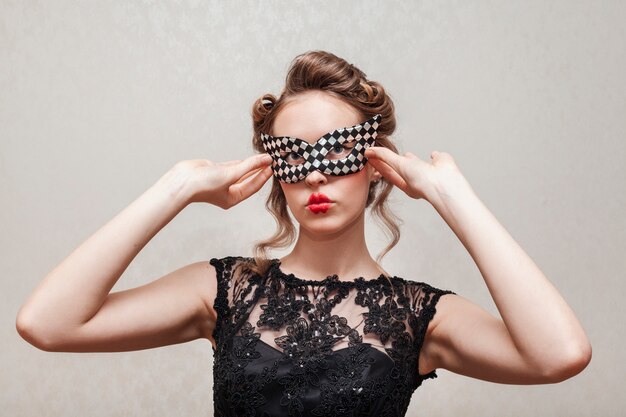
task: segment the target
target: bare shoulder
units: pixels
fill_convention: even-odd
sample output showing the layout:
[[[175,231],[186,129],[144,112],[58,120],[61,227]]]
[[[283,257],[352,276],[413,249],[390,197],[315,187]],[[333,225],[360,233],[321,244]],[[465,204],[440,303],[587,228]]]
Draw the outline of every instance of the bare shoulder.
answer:
[[[447,292],[439,294],[434,310],[434,314],[427,327],[420,355],[418,368],[419,374],[426,374],[442,366],[441,365],[442,344],[445,343],[441,335],[442,323],[450,322],[450,318],[455,317],[462,309],[466,302],[464,298],[452,292]]]
[[[442,367],[449,369],[446,365],[450,360],[449,358],[456,345],[461,342],[458,339],[459,335],[469,336],[473,328],[477,331],[480,320],[497,320],[475,303],[460,295],[450,293],[441,295],[436,305],[436,312],[428,326],[422,352],[422,360],[425,367],[429,369]]]
[[[216,347],[216,343],[212,335],[217,318],[217,313],[214,307],[214,303],[216,298],[218,289],[217,278],[217,271],[214,265],[209,261],[201,261],[191,265],[194,269],[193,275],[197,292],[202,300],[206,309],[207,319],[200,324],[203,331],[203,337],[207,339]]]
[[[214,307],[214,301],[217,294],[217,272],[215,267],[208,261],[201,261],[191,265],[196,269],[194,274],[196,283],[197,291],[204,303],[207,309],[207,312],[211,318],[215,319],[217,316]]]
[[[429,324],[427,331],[427,335],[433,332],[440,324],[461,311],[468,301],[464,298],[454,293],[445,293],[440,295],[436,304],[435,309],[436,313]]]

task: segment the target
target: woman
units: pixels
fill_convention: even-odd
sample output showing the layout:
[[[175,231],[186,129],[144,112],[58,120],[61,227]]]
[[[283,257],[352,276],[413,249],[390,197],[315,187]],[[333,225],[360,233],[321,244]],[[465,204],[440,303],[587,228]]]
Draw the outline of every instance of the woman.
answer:
[[[591,360],[591,344],[573,312],[546,277],[479,200],[449,154],[435,151],[427,163],[408,151],[400,156],[390,137],[395,129],[394,105],[382,86],[342,59],[325,51],[311,51],[294,58],[281,96],[263,95],[253,106],[254,148],[262,154],[220,164],[205,160],[181,161],[160,178],[153,186],[74,251],[46,277],[21,308],[16,329],[25,340],[45,351],[90,352],[139,350],[205,338],[213,344],[215,415],[353,415],[404,416],[413,391],[440,368],[482,380],[511,384],[557,383],[580,373]],[[227,210],[257,192],[273,175],[272,187],[266,205],[280,226],[273,237],[254,246],[255,257],[231,256],[190,264],[144,286],[114,293],[109,292],[131,261],[159,230],[191,202],[205,202]],[[427,200],[445,220],[475,260],[502,318],[496,317],[460,295],[421,282],[389,275],[378,262],[399,241],[399,229],[385,201],[395,185],[410,198]],[[370,256],[365,240],[365,213],[368,206],[394,238],[376,261]],[[281,259],[269,258],[267,248],[290,246],[295,239],[293,250]],[[297,234],[289,213],[299,225]]]

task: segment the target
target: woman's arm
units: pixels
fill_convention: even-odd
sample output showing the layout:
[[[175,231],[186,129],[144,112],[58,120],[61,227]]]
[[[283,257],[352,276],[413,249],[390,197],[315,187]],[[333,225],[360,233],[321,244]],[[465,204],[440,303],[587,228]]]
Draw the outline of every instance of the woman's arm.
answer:
[[[417,371],[422,375],[439,367],[464,375],[500,383],[527,384],[559,382],[582,371],[591,360],[591,345],[573,311],[537,266],[477,197],[450,154],[443,152],[432,151],[430,162],[423,161],[411,152],[399,155],[384,147],[369,147],[366,152],[367,160],[388,180],[414,199],[422,198],[430,202],[464,245],[477,265],[493,298],[502,319],[493,316],[479,306],[456,294],[444,294],[436,305],[437,313],[429,324],[421,351]]]
[[[191,202],[206,202],[226,209],[242,201],[260,189],[272,173],[268,165],[272,159],[256,155],[241,161],[231,161],[217,164],[206,160],[192,160],[179,162],[138,198],[79,246],[44,278],[20,309],[16,321],[16,328],[24,339],[42,350],[82,352],[91,351],[128,351],[173,344],[204,337],[210,339],[215,316],[212,304],[216,288],[214,268],[207,262],[197,262],[178,269],[144,286],[108,294],[112,288],[134,258],[155,235]]]
[[[479,269],[503,320],[493,316],[480,307],[457,295],[445,295],[440,299],[429,340],[424,348],[426,362],[431,359],[430,366],[446,368],[457,373],[501,383],[524,384],[558,382],[575,375],[583,370],[591,360],[591,345],[574,312],[538,267],[485,206],[462,176],[458,180],[441,183],[426,198],[450,227],[468,251]]]
[[[90,322],[101,309],[108,310],[110,305],[123,303],[124,294],[112,295],[107,299],[110,291],[131,262],[151,239],[186,206],[185,196],[176,176],[166,175],[80,245],[43,279],[20,309],[16,324],[19,333],[32,344],[45,350],[53,350],[60,344],[65,344],[65,348],[71,349],[72,340],[85,328],[90,326]],[[108,323],[108,327],[123,326],[124,315],[128,320],[133,317],[132,304],[118,307],[118,311],[127,313],[117,316],[115,321]],[[190,303],[190,307],[179,314],[187,316],[198,314],[198,303]],[[103,336],[110,335],[111,331],[103,323],[99,330]],[[144,288],[141,292],[141,300],[148,301],[148,295]],[[140,308],[138,301],[134,307]],[[152,285],[151,292],[157,289]]]

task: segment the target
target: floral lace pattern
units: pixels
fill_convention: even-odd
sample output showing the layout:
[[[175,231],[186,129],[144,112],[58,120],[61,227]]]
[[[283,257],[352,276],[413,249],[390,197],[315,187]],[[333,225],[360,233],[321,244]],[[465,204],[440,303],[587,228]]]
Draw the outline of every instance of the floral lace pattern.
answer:
[[[266,276],[245,272],[234,273],[235,266],[242,262],[253,262],[253,258],[237,256],[210,259],[216,270],[217,290],[214,306],[218,316],[213,335],[217,347],[214,351],[213,390],[215,416],[404,416],[413,393],[425,379],[438,377],[434,371],[421,376],[418,372],[418,360],[428,324],[434,316],[436,303],[442,295],[456,293],[396,277],[387,278],[383,275],[369,280],[360,277],[350,281],[340,281],[336,274],[321,280],[304,280],[280,270],[280,260],[274,259]]]

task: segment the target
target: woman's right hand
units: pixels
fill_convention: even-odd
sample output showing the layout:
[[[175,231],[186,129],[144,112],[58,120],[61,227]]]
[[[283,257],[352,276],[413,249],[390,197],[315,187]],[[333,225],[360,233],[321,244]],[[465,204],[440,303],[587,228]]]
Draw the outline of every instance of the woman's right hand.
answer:
[[[203,202],[212,204],[226,210],[246,199],[258,191],[272,175],[271,163],[273,159],[267,154],[256,154],[244,160],[238,160],[216,163],[206,159],[186,160],[178,162],[170,171],[174,171],[174,176],[183,180],[188,197],[188,203]]]

